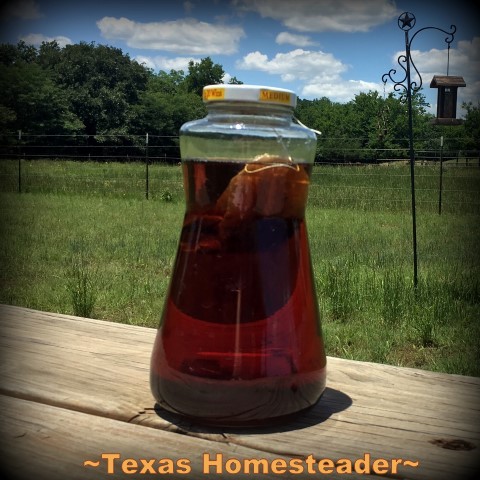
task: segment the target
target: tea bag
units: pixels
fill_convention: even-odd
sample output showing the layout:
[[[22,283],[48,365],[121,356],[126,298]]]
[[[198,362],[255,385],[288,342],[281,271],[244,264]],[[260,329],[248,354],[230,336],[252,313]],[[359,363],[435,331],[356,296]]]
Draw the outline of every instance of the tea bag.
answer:
[[[262,217],[275,216],[282,216],[287,198],[286,193],[288,172],[295,167],[284,161],[278,163],[278,157],[273,159],[269,156],[263,156],[255,163],[247,164],[243,172],[247,175],[254,177],[256,190],[256,199],[254,209],[257,214]]]
[[[227,187],[219,198],[216,205],[218,210],[224,214],[224,218],[234,217],[239,220],[243,220],[253,215],[256,199],[256,180],[254,176],[246,175],[244,169],[231,179]]]
[[[224,219],[229,223],[234,223],[254,216],[265,217],[280,216],[286,218],[296,217],[301,218],[303,214],[309,180],[306,172],[301,166],[294,164],[291,160],[267,154],[255,158],[253,162],[246,164],[245,168],[233,178],[217,202],[218,209],[224,213]]]

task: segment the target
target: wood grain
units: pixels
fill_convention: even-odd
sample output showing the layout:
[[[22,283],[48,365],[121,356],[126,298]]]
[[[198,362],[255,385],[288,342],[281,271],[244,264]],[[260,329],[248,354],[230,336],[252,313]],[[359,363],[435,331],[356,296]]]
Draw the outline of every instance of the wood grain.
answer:
[[[74,460],[81,465],[79,477],[88,478],[82,463],[87,454],[98,456],[100,450],[111,451],[122,436],[124,443],[120,446],[130,455],[176,456],[179,452],[191,458],[196,470],[191,478],[202,478],[198,456],[202,449],[211,453],[223,452],[231,456],[282,458],[303,458],[311,454],[316,458],[360,458],[368,452],[373,458],[401,458],[420,462],[419,467],[401,467],[398,474],[389,478],[434,479],[466,478],[477,470],[480,444],[480,379],[328,357],[328,387],[320,402],[305,415],[285,425],[267,429],[214,429],[195,425],[163,412],[156,411],[149,387],[149,361],[156,331],[152,329],[0,305],[0,390],[8,407],[2,415],[2,433],[32,428],[35,418],[43,423],[37,428],[58,431],[58,442],[65,450],[64,440],[70,435],[75,445],[61,468],[70,468]],[[15,452],[32,452],[36,445],[47,446],[42,463],[53,446],[30,434],[15,437]],[[161,450],[141,450],[157,441]],[[78,446],[87,439],[93,450]],[[286,473],[271,478],[290,478]],[[187,474],[177,478],[190,478]]]

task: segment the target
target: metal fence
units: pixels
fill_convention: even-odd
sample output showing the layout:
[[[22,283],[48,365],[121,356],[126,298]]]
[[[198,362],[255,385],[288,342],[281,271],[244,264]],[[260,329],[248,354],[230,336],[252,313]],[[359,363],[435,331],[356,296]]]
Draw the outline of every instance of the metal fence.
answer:
[[[180,156],[178,136],[166,136],[147,133],[143,135],[34,135],[19,131],[15,134],[0,133],[0,158],[16,158],[20,155],[26,159],[68,159],[78,161],[114,161],[121,162],[142,161],[170,163],[178,163]],[[404,147],[386,148],[369,148],[361,145],[369,143],[360,138],[330,138],[318,137],[318,143],[316,163],[336,163],[355,164],[362,163],[375,164],[409,159],[408,139],[396,139],[395,143]],[[467,148],[470,142],[455,141],[455,148],[444,147],[438,138],[429,138],[416,141],[415,151],[418,162],[435,162],[441,159],[446,161],[453,160],[457,163],[474,164],[480,165],[480,151]]]
[[[183,197],[181,168],[163,168],[167,166],[177,166],[180,160],[178,137],[167,137],[146,134],[142,136],[112,136],[108,137],[25,135],[19,132],[17,136],[0,136],[0,191],[71,193],[131,197],[159,198],[173,200]],[[313,171],[309,203],[330,208],[355,208],[365,210],[408,210],[410,206],[410,175],[408,167],[408,150],[331,147],[320,137],[319,151]],[[417,203],[419,208],[428,211],[470,213],[480,213],[480,151],[451,150],[440,148],[432,149],[416,149],[416,173]],[[358,143],[358,139],[352,139],[352,143]]]
[[[19,131],[17,135],[0,135],[0,158],[9,158],[21,156],[27,159],[68,159],[78,161],[95,161],[99,162],[110,161],[126,162],[137,161],[143,161],[147,159],[169,163],[177,162],[179,158],[178,136],[167,136],[147,134],[141,135],[106,135],[102,136],[76,135],[32,135],[23,133]]]

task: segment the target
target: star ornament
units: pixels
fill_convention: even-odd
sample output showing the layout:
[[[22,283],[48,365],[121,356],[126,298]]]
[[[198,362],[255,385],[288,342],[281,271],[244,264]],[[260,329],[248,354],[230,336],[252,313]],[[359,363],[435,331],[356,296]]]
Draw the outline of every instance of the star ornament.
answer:
[[[409,12],[405,12],[400,15],[400,16],[398,20],[398,24],[400,29],[407,31],[414,27],[416,22],[415,16],[411,13]]]

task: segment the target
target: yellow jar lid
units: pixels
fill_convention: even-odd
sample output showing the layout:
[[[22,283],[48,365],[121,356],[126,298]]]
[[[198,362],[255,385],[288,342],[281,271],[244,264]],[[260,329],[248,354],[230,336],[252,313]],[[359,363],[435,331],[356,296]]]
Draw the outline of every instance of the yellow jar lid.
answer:
[[[203,88],[203,102],[210,103],[220,101],[242,101],[269,104],[273,104],[289,106],[295,108],[297,97],[293,91],[280,88],[266,86],[239,84],[218,84],[216,85],[208,85]]]

